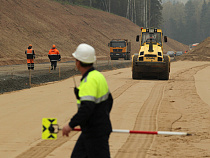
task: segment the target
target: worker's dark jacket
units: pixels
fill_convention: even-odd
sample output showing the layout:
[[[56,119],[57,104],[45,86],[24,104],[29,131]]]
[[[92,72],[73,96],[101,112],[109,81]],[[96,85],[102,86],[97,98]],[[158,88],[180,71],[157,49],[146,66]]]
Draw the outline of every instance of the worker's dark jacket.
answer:
[[[113,101],[113,99],[108,87],[105,77],[99,72],[93,68],[91,68],[84,74],[81,80],[80,85],[78,88],[78,92],[76,96],[77,96],[78,111],[73,117],[69,123],[69,127],[73,128],[79,125],[81,126],[82,132],[84,134],[91,137],[106,135],[111,133],[112,132],[112,128],[110,120],[110,112],[112,107]]]

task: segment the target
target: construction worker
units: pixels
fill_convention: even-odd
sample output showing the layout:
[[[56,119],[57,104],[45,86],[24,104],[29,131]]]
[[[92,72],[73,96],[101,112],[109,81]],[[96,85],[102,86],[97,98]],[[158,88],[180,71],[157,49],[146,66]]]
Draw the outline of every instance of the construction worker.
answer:
[[[56,70],[57,65],[57,61],[60,61],[61,59],[61,57],[58,50],[57,50],[55,45],[54,44],[50,50],[49,49],[48,58],[50,59],[51,65],[51,70],[54,70],[52,69]]]
[[[96,59],[95,55],[95,51],[93,47],[87,44],[80,44],[72,55],[76,60],[76,65],[77,69],[81,72],[82,76],[79,88],[74,87],[74,91],[77,99],[78,110],[76,114],[72,117],[68,124],[63,127],[62,132],[63,136],[68,136],[71,131],[78,125],[81,127],[81,133],[78,139],[71,155],[71,158],[110,158],[109,144],[108,140],[112,129],[110,118],[110,113],[113,103],[113,99],[108,87],[105,77],[98,71],[94,69],[93,64]]]
[[[33,70],[34,70],[34,66],[35,52],[32,48],[32,46],[33,45],[29,44],[28,49],[25,50],[25,53],[27,57],[27,62],[28,70],[32,69]]]

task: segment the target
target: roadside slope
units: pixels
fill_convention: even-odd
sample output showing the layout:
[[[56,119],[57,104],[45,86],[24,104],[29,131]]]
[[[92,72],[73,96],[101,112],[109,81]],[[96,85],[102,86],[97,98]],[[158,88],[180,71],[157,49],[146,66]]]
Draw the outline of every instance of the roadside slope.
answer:
[[[105,12],[99,10],[81,7],[80,6],[63,4],[50,0],[18,0],[20,1],[12,0],[5,1],[1,1],[0,10],[1,8],[0,23],[1,30],[0,31],[1,36],[0,39],[0,47],[1,51],[0,56],[0,65],[23,64],[25,63],[25,58],[24,51],[31,42],[36,53],[36,63],[48,62],[47,54],[52,45],[55,44],[59,50],[62,56],[62,61],[66,61],[70,59],[72,53],[79,44],[84,42],[90,44],[95,47],[97,56],[103,56],[108,57],[109,51],[107,44],[112,38],[126,38],[132,41],[132,54],[137,53],[139,48],[139,43],[135,41],[136,34],[140,34],[140,28],[129,20],[125,18]],[[169,42],[165,44],[165,53],[169,50],[176,50],[179,42],[169,39]]]
[[[188,46],[177,41],[170,38],[169,37],[167,43],[165,43],[163,47],[164,53],[167,53],[167,51],[183,51],[184,52],[190,48]]]
[[[55,44],[60,51],[63,59],[65,57],[71,57],[71,54],[75,49],[77,45],[84,42],[90,44],[96,48],[97,56],[107,56],[109,51],[107,43],[113,38],[127,38],[131,40],[132,44],[132,51],[138,51],[138,43],[134,41],[136,36],[139,32],[139,27],[127,19],[125,18],[94,9],[90,9],[73,5],[63,5],[54,1],[46,0],[38,1],[40,0],[23,0],[19,1],[13,0],[2,1],[0,7],[2,14],[0,18],[0,24],[2,29],[0,30],[1,38],[0,43],[0,48],[2,52],[0,56],[0,61],[4,61],[21,59],[25,59],[24,51],[28,46],[31,43],[36,52],[38,60],[43,59],[47,59],[47,54],[52,45]],[[5,65],[10,63],[7,62]]]
[[[181,56],[177,57],[176,56],[176,60],[183,60],[198,61],[210,61],[210,37],[207,38],[200,43],[199,44],[199,45],[194,48],[187,53]]]

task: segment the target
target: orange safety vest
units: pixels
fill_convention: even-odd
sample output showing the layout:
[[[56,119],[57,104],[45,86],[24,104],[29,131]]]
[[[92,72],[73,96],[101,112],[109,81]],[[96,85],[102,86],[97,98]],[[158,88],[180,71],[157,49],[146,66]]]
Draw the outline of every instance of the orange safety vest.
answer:
[[[55,48],[56,49],[50,49],[48,54],[51,55],[59,55],[59,51]]]
[[[34,56],[35,54],[33,49],[27,49],[26,51],[27,59],[34,59]]]
[[[50,49],[48,55],[49,59],[51,60],[49,61],[57,61],[61,58],[59,52],[55,47],[54,49]]]
[[[33,54],[32,51],[34,49],[27,49],[27,54]]]

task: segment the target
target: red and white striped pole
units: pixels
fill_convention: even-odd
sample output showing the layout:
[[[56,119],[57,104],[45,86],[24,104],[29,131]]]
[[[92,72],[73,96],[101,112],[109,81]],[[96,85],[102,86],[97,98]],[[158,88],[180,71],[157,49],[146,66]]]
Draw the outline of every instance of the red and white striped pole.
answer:
[[[125,130],[113,129],[113,132],[124,133],[139,134],[145,134],[160,135],[191,135],[185,132],[177,132],[163,131],[139,131],[129,130]]]
[[[162,131],[141,131],[127,130],[117,129],[113,129],[112,132],[120,133],[124,133],[137,134],[145,134],[160,135],[173,135],[186,136],[190,136],[191,134],[184,132],[178,132]],[[75,128],[74,131],[81,131],[81,129],[79,128]]]

